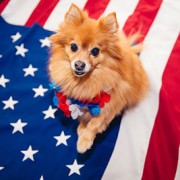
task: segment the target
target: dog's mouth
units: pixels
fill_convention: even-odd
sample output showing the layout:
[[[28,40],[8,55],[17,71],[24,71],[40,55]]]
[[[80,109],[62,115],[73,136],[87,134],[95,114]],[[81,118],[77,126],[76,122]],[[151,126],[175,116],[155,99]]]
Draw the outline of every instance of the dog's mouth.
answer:
[[[81,77],[85,75],[87,73],[84,71],[74,71],[74,73],[77,77]]]

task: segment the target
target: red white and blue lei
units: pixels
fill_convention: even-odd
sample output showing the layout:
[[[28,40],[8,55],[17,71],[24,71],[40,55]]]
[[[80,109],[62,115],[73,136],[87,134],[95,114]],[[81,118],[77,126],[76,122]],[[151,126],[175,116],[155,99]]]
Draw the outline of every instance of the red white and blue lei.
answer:
[[[96,116],[100,115],[101,109],[102,108],[106,105],[104,104],[110,101],[110,94],[107,92],[103,91],[98,95],[92,99],[90,100],[86,99],[82,101],[78,100],[68,97],[65,96],[61,90],[61,87],[54,84],[55,83],[50,83],[49,85],[51,90],[55,91],[54,92],[54,94],[53,101],[55,106],[56,106],[63,111],[65,116],[68,117],[72,117],[72,119],[77,119],[78,117],[83,115],[86,109],[87,111],[87,108],[92,116]]]

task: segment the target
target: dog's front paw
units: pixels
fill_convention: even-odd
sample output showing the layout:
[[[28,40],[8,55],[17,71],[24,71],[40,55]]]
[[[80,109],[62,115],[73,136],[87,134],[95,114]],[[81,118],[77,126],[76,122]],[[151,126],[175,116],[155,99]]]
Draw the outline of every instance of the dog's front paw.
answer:
[[[84,153],[89,149],[90,149],[93,143],[93,140],[88,139],[87,137],[82,135],[82,136],[79,137],[77,144],[77,151],[80,153]]]

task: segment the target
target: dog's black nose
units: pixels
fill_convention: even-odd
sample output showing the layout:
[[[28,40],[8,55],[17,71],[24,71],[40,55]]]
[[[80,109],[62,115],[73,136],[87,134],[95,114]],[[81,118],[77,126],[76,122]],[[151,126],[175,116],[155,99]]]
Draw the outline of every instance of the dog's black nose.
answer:
[[[77,61],[76,60],[75,65],[76,70],[83,70],[85,67],[85,63],[81,61]]]

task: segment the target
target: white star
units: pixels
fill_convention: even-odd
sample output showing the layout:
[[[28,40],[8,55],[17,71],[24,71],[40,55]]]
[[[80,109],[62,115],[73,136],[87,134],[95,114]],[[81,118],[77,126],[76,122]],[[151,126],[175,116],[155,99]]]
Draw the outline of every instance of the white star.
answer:
[[[77,164],[77,160],[75,159],[73,164],[71,165],[66,165],[70,170],[69,176],[75,173],[79,175],[80,175],[80,171],[79,170],[85,165],[81,165]]]
[[[2,58],[4,56],[0,54],[0,58]]]
[[[12,40],[13,43],[20,39],[22,36],[18,31],[16,34],[11,36]]]
[[[54,137],[57,141],[56,146],[60,146],[58,145],[63,144],[67,146],[67,139],[68,139],[72,136],[68,135],[65,135],[63,130],[60,135],[61,136],[54,136]]]
[[[0,170],[3,170],[5,168],[1,166],[0,165]]]
[[[14,105],[18,103],[18,101],[17,100],[13,100],[12,96],[9,96],[11,97],[7,100],[2,101],[5,105],[3,109],[12,108],[10,109],[14,110]]]
[[[46,38],[38,40],[41,42],[41,48],[46,47],[44,46],[50,47],[50,41],[47,36]]]
[[[22,151],[20,152],[24,154],[24,157],[22,161],[24,161],[28,159],[32,159],[30,160],[34,161],[34,159],[33,155],[37,153],[38,152],[40,151],[38,150],[32,150],[32,146],[30,145],[27,150]]]
[[[15,123],[10,123],[10,126],[11,124],[14,128],[12,134],[13,134],[18,131],[22,133],[23,135],[24,131],[23,133],[23,127],[27,125],[29,123],[22,123],[21,119],[20,119]]]
[[[19,46],[15,46],[15,47],[17,50],[15,54],[18,55],[22,55],[20,56],[25,57],[25,53],[28,52],[28,49],[24,48],[24,44],[23,43]]]
[[[57,110],[57,108],[55,108],[53,109],[51,105],[50,105],[48,109],[48,110],[42,112],[46,115],[45,116],[44,119],[51,118],[55,118],[55,115],[54,114]]]
[[[41,84],[38,88],[34,88],[32,89],[35,93],[34,98],[38,97],[39,96],[44,96],[44,93],[49,90],[47,88],[43,88],[43,87]]]
[[[23,71],[26,73],[24,75],[25,77],[29,75],[34,76],[34,72],[38,70],[38,68],[34,68],[31,63],[28,68],[23,68]]]
[[[10,81],[10,80],[5,78],[4,75],[1,75],[0,80],[0,85],[4,87],[6,87],[6,83]]]

